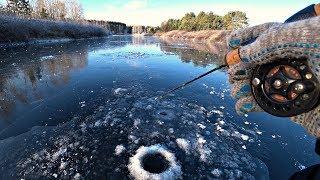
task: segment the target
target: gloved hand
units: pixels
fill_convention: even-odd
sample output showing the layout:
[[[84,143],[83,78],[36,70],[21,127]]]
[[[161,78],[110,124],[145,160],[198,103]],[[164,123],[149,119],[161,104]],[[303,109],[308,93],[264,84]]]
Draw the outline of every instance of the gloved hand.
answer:
[[[231,95],[237,99],[236,109],[239,114],[255,111],[262,111],[251,93],[250,81],[253,69],[258,65],[269,63],[284,58],[307,58],[309,62],[308,62],[312,70],[320,81],[320,16],[295,22],[286,24],[276,23],[268,23],[236,31],[231,34],[228,39],[228,45],[235,50],[233,50],[227,54],[226,60],[229,61],[240,62],[234,65],[231,65],[228,72],[230,81],[232,85]],[[310,112],[292,118],[293,121],[302,125],[312,134],[320,138],[320,106]],[[249,45],[238,47],[242,44],[247,44]]]

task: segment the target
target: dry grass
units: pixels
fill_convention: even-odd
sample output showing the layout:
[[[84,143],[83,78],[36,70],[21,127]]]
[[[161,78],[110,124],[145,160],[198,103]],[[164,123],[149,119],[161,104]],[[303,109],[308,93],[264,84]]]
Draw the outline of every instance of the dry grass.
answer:
[[[214,42],[221,42],[225,41],[226,37],[230,32],[231,31],[221,30],[210,30],[194,31],[190,32],[178,30],[174,30],[174,31],[167,32],[162,34],[159,34],[157,35],[164,39],[169,38],[181,40],[185,40],[197,42],[209,42],[207,43]]]
[[[227,52],[227,47],[226,38],[230,33],[230,31],[222,30],[207,30],[190,32],[177,30],[172,31],[168,32],[158,35],[162,41],[170,45],[174,45],[178,43],[182,43],[193,49],[200,50],[198,51],[204,52],[208,52],[216,56],[216,61],[220,63],[220,64],[224,63],[224,57]]]
[[[106,36],[108,33],[102,28],[97,26],[80,24],[68,22],[54,21],[40,20],[17,18],[19,17],[0,16],[0,43],[26,42],[37,39],[49,39],[66,38],[75,39],[95,37],[99,37]]]

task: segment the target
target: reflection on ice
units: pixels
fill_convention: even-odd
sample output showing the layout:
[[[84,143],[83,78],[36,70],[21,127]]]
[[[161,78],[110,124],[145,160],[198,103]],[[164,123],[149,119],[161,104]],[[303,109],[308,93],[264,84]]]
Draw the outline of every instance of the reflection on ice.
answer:
[[[246,149],[249,144],[258,140],[257,130],[244,129],[235,125],[228,120],[228,114],[219,109],[212,107],[203,107],[185,99],[177,98],[158,101],[151,97],[159,96],[161,92],[149,92],[137,85],[118,88],[113,90],[113,97],[87,117],[75,117],[70,121],[57,127],[37,127],[26,133],[10,139],[0,141],[0,157],[5,164],[1,164],[0,173],[2,177],[31,178],[53,177],[67,179],[87,177],[98,178],[103,175],[109,178],[127,178],[130,170],[132,176],[136,177],[137,173],[141,175],[141,169],[137,170],[136,164],[137,156],[154,149],[165,153],[164,157],[171,163],[170,174],[161,177],[177,176],[181,174],[183,178],[203,178],[252,179],[263,176],[268,179],[268,169],[261,161],[251,156]],[[169,156],[174,158],[170,160]]]

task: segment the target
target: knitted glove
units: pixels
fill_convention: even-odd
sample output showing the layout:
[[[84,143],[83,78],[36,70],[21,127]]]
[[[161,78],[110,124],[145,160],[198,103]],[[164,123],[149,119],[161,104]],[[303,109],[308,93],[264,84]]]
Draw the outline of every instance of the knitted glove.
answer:
[[[228,73],[232,84],[231,94],[238,100],[236,104],[236,109],[238,113],[246,113],[254,111],[262,111],[262,110],[255,101],[253,95],[251,94],[250,79],[252,74],[252,70],[258,65],[266,64],[283,58],[307,58],[309,61],[309,66],[320,81],[320,17],[312,18],[295,22],[286,24],[273,23],[269,23],[241,30],[233,32],[228,39],[228,43],[231,48],[238,48],[227,54],[227,60],[237,58],[241,60],[240,63],[230,66]],[[317,107],[315,110],[292,118],[293,121],[298,123],[305,127],[310,133],[320,138],[320,107]],[[240,44],[248,44],[244,46],[239,47]]]

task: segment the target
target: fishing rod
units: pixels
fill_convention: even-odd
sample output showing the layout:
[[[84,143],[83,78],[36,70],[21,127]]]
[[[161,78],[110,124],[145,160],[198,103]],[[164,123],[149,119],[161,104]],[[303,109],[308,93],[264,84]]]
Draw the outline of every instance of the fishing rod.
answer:
[[[167,92],[163,95],[156,98],[157,99],[161,99],[176,91],[180,89],[184,89],[183,88],[197,80],[198,80],[216,71],[228,66],[229,65],[221,65],[217,67],[197,77],[187,82],[186,82],[183,84]]]
[[[310,111],[316,108],[320,103],[320,84],[310,67],[308,63],[308,59],[303,59],[281,59],[271,63],[257,66],[253,71],[250,82],[252,94],[259,106],[266,112],[275,116],[282,117],[293,117]],[[225,56],[226,63],[215,68],[181,85],[165,93],[161,96],[154,99],[161,99],[176,91],[181,89],[194,82],[222,68],[241,63],[239,48],[231,51]],[[301,10],[286,20],[285,23],[289,23],[313,17],[320,15],[320,4],[313,4]],[[256,40],[254,39],[241,44],[240,46],[244,46]]]

